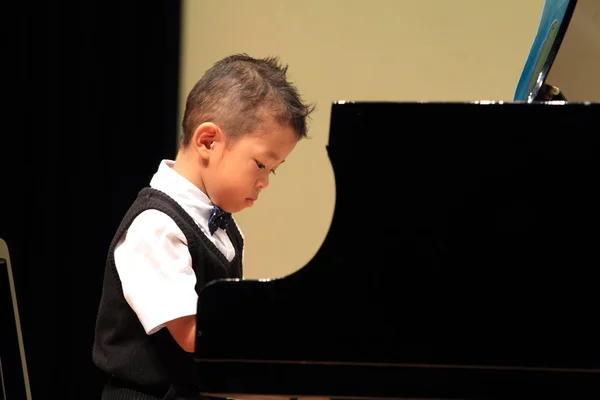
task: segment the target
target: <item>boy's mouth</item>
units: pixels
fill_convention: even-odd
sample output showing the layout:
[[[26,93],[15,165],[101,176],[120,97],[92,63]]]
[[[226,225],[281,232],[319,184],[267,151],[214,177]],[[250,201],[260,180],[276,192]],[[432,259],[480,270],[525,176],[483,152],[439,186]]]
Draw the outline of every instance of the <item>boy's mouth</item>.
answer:
[[[247,198],[246,197],[245,202],[248,207],[252,207],[256,199],[257,198]]]

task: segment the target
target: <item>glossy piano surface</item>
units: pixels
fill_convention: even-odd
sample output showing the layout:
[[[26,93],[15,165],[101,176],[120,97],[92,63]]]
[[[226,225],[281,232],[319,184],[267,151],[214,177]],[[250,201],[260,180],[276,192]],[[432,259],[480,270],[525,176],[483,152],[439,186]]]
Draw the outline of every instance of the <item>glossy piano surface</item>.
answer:
[[[568,103],[364,103],[340,102],[333,105],[328,150],[336,181],[336,204],[330,230],[313,260],[289,277],[268,281],[216,281],[201,290],[198,306],[197,354],[200,384],[206,393],[270,394],[365,398],[514,398],[514,393],[564,398],[580,393],[600,393],[600,355],[598,349],[598,281],[596,275],[600,260],[599,130],[600,104]]]

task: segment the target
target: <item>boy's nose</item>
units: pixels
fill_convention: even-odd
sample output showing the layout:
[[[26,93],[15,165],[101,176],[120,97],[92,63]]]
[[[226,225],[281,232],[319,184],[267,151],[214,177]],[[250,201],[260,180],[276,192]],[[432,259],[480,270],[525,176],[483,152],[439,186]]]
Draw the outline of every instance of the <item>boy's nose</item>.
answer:
[[[268,187],[269,183],[269,177],[267,174],[267,176],[257,181],[257,188],[260,190],[262,190]]]

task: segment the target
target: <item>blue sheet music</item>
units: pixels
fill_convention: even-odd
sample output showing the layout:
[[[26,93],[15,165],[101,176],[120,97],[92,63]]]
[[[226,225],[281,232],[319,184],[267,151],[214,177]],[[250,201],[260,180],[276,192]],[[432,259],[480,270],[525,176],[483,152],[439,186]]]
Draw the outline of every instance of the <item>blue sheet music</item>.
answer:
[[[514,101],[532,101],[530,95],[533,89],[540,86],[544,77],[544,73],[543,68],[547,61],[551,50],[570,3],[575,3],[575,0],[546,0],[543,9],[540,23],[528,57],[517,86],[514,97]]]

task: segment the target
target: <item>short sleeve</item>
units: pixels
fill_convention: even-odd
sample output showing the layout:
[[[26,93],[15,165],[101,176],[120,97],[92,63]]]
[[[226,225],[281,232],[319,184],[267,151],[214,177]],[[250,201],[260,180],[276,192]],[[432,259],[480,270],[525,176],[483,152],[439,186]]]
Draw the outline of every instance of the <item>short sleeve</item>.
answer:
[[[181,317],[196,314],[198,296],[195,290],[196,276],[192,267],[192,261],[184,234],[173,220],[161,211],[151,209],[144,211],[137,216],[115,249],[115,264],[122,286],[125,299],[137,315],[147,334],[151,334],[161,329],[166,322]]]

